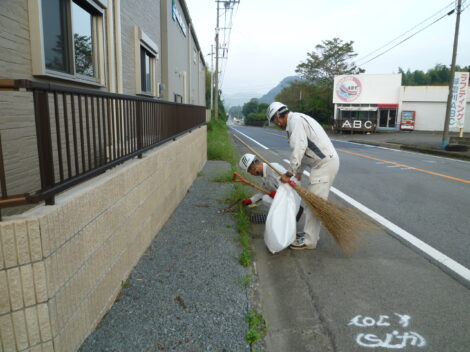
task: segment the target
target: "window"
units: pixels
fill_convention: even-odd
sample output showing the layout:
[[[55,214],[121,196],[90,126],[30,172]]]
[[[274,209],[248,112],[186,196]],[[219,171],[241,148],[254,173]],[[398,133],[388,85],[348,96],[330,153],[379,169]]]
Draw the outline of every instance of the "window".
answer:
[[[179,94],[174,94],[174,101],[177,103],[183,103],[183,97]]]
[[[96,81],[103,80],[100,76],[99,53],[98,43],[102,43],[102,21],[103,9],[97,5],[95,1],[89,0],[41,0],[41,12],[39,20],[42,24],[42,42],[44,54],[43,62],[39,64],[39,73],[37,69],[35,74],[50,75],[77,80]]]
[[[152,70],[153,72],[152,65],[154,59],[156,58],[143,47],[141,47],[141,88],[142,92],[148,93],[152,93],[153,89],[152,85]]]
[[[158,47],[139,27],[135,27],[135,42],[136,82],[136,94],[151,96],[157,96],[157,86],[156,77],[157,71]]]

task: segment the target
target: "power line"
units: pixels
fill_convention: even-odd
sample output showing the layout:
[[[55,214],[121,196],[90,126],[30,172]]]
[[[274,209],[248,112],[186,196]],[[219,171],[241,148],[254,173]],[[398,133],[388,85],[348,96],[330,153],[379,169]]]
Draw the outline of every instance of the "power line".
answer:
[[[453,0],[452,2],[451,2],[447,5],[436,12],[432,15],[427,18],[414,26],[406,31],[387,43],[377,49],[362,57],[357,60],[359,62],[372,55],[378,51],[391,44],[405,35],[410,32],[417,27],[426,22],[437,15],[443,13],[441,12],[445,10],[454,4]]]
[[[428,25],[399,42],[395,45],[379,54],[375,56],[371,59],[361,64],[357,65],[362,66],[383,55],[399,45],[410,39],[416,35],[444,18],[454,13],[455,11],[456,10],[451,10],[451,11],[445,14]]]

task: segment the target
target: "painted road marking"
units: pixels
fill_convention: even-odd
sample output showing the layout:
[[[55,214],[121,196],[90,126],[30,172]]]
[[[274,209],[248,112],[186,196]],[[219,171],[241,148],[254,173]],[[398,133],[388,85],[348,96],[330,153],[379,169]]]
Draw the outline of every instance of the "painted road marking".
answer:
[[[368,145],[366,144],[348,141],[334,139],[330,139],[333,141],[337,141],[336,142],[353,144],[366,147],[370,147],[388,150],[398,152],[407,153],[415,155],[419,154],[427,157],[434,158],[442,159],[451,161],[456,162],[465,163],[469,163],[467,162],[469,161],[452,158],[442,156],[438,156],[429,154],[424,154],[416,152],[400,149],[395,149],[379,146]],[[422,161],[427,161],[424,159],[422,159]]]
[[[386,163],[395,165],[397,166],[387,166],[390,167],[401,167],[406,169],[413,170],[429,174],[440,177],[451,179],[455,181],[466,183],[470,184],[470,180],[462,179],[443,174],[423,169],[416,168],[411,166],[382,159],[373,157],[358,153],[356,153],[344,150],[345,149],[335,148],[339,151],[350,154],[378,161],[381,163]],[[382,149],[390,150],[395,151],[400,151],[402,150],[397,150],[384,147],[374,146],[352,142],[343,141],[335,140],[335,141],[359,145],[367,147],[374,147]],[[288,138],[277,134],[264,131],[264,133],[271,134],[281,137]],[[444,159],[454,160],[455,159],[443,158]],[[458,161],[460,160],[455,160]]]
[[[338,196],[382,225],[387,228],[398,236],[423,252],[446,267],[450,270],[470,282],[470,270],[454,260],[429,245],[416,237],[365,206],[334,187],[331,187],[331,191]],[[398,164],[396,163],[390,162],[376,158],[364,156],[376,160],[383,161],[387,163]],[[406,165],[400,164],[400,165],[414,169],[418,171],[422,170],[410,167]],[[305,171],[303,172],[306,176],[310,176],[309,172]],[[291,163],[286,159],[282,159],[287,164]],[[422,172],[433,173],[423,169]],[[455,179],[451,177],[443,174],[442,176]],[[470,181],[463,180],[461,181],[470,183]],[[356,153],[348,152],[352,154],[358,154]]]
[[[234,128],[230,126],[230,128],[234,130],[238,133],[239,133],[249,139],[257,144],[263,148],[267,150],[269,149],[269,148],[263,145],[254,139],[241,132]]]
[[[446,267],[458,275],[469,281],[470,281],[470,270],[454,260],[447,256],[398,226],[391,222],[372,210],[368,208],[334,187],[331,187],[331,192],[338,196],[385,227],[401,238],[420,250]],[[310,176],[310,172],[304,171],[305,175]],[[283,159],[287,164],[290,161]]]
[[[337,148],[337,150],[347,154],[349,154],[381,162],[407,168],[411,168],[416,171],[444,178],[450,179],[456,181],[470,184],[470,180],[463,179],[443,174],[423,169],[415,168],[408,165],[390,161],[367,155],[353,152],[342,149]]]
[[[376,221],[396,234],[396,235],[405,240],[431,257],[457,274],[470,282],[470,270],[424,242],[408,232],[383,217],[332,186],[331,191],[335,194],[372,218]]]

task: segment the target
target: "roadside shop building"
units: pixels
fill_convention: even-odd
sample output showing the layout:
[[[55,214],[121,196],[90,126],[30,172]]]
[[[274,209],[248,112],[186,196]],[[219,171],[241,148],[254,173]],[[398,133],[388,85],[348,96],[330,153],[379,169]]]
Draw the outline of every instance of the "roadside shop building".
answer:
[[[359,131],[365,132],[410,130],[423,131],[443,131],[448,91],[448,86],[401,86],[402,74],[360,74],[358,75],[346,75],[336,76],[334,80],[333,102],[334,106],[334,129],[339,132],[348,131],[348,132]],[[466,112],[464,127],[464,131],[470,131],[470,90],[467,83]],[[458,132],[459,128],[451,127],[450,132]]]

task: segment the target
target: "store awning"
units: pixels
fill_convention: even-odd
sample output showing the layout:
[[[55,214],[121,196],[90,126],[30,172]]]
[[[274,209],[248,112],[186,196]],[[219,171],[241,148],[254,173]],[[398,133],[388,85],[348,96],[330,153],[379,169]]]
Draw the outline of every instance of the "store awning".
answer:
[[[397,108],[400,106],[397,104],[378,104],[378,108],[384,109],[389,108],[387,109],[393,108]]]
[[[357,106],[353,106],[351,107],[339,107],[338,106],[339,110],[346,111],[377,111],[377,107],[365,107]]]

